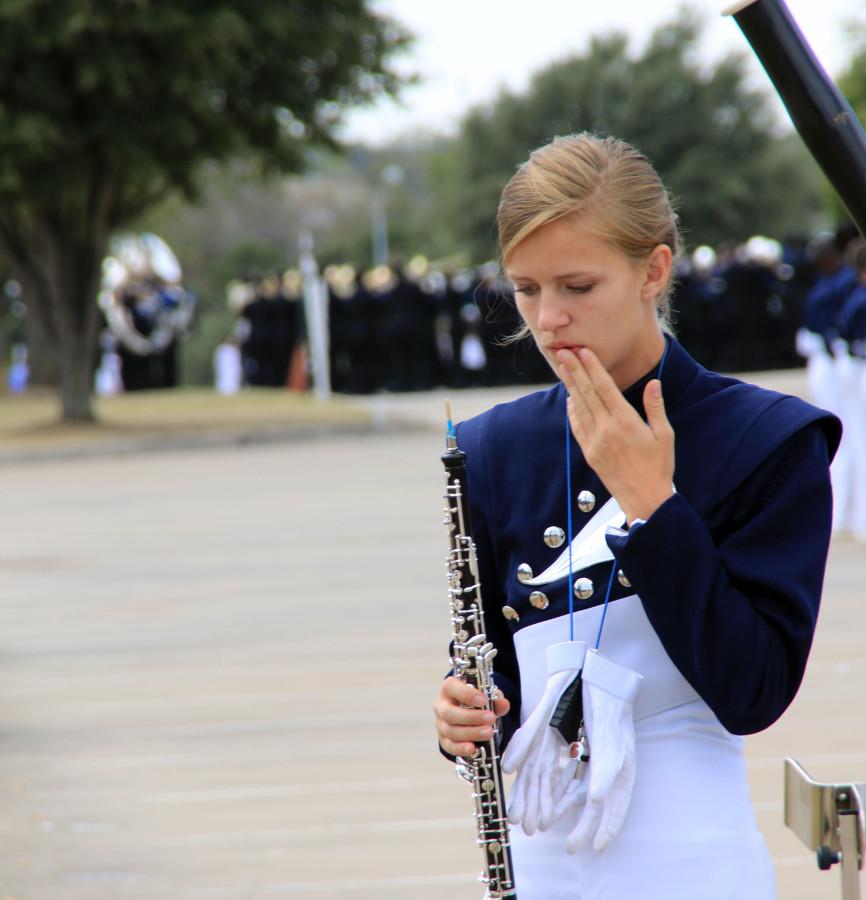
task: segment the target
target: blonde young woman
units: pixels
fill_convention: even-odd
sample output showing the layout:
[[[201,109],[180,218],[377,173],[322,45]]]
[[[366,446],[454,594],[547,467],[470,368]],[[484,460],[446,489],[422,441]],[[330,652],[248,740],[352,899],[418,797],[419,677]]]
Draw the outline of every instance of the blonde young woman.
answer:
[[[831,499],[828,466],[840,438],[837,419],[800,401],[704,370],[668,333],[666,313],[679,237],[668,194],[646,157],[625,142],[581,134],[558,138],[533,153],[504,188],[497,214],[502,260],[526,328],[558,378],[557,386],[502,405],[457,427],[458,445],[465,451],[488,635],[498,648],[495,677],[502,696],[490,714],[474,691],[453,676],[444,680],[434,707],[440,744],[445,754],[467,756],[497,729],[505,770],[516,774],[508,802],[519,900],[767,900],[775,896],[772,867],[749,800],[741,736],[768,728],[790,704],[801,681],[815,626],[830,535]],[[581,674],[582,728],[567,740],[548,724],[561,696]]]

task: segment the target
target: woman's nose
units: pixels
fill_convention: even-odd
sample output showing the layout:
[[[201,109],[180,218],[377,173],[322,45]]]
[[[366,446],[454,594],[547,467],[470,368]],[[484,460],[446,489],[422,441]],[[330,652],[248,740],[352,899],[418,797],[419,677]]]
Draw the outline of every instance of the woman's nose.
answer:
[[[555,290],[542,290],[539,297],[537,326],[542,331],[554,331],[568,324],[570,320],[566,305]]]

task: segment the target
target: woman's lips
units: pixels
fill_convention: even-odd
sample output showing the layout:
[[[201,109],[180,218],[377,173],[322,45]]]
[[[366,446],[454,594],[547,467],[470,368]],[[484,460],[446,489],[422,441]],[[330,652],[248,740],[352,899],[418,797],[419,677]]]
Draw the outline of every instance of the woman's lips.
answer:
[[[567,350],[576,356],[578,352],[585,345],[576,345],[556,343],[558,344],[554,344],[548,345],[548,349],[554,353],[561,350]]]

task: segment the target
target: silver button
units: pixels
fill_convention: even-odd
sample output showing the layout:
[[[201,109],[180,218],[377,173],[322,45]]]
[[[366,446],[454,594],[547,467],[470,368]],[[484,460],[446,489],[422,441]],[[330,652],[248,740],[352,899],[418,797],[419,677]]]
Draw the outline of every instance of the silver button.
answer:
[[[547,546],[555,549],[561,547],[565,540],[565,533],[563,529],[557,526],[550,526],[544,530],[544,541]]]
[[[577,500],[580,511],[584,513],[590,513],[594,508],[596,503],[596,499],[593,493],[587,490],[583,490],[578,495]]]
[[[519,621],[520,616],[514,608],[506,605],[502,609],[502,613],[504,617],[508,620],[515,621]]]
[[[533,572],[530,566],[525,563],[521,563],[517,569],[517,579],[522,583],[527,581],[533,578]]]
[[[619,569],[617,577],[619,582],[622,586],[627,588],[631,587],[631,583],[622,569]]]
[[[549,604],[549,599],[543,592],[535,591],[530,594],[529,600],[532,605],[533,606],[538,609],[543,610],[547,608]]]
[[[594,589],[594,583],[588,578],[578,578],[574,585],[574,593],[576,597],[581,600],[589,599],[593,595]]]

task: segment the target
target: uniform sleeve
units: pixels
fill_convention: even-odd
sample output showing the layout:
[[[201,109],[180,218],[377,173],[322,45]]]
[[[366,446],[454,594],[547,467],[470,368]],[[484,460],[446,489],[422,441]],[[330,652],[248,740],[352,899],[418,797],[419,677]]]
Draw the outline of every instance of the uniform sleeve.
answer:
[[[728,730],[737,734],[755,733],[771,725],[791,703],[801,682],[815,629],[830,536],[832,507],[827,440],[821,427],[815,423],[799,431],[768,458],[739,489],[704,520],[679,493],[668,499],[646,522],[625,533],[608,533],[608,544],[640,596],[649,619],[671,659]]]
[[[518,664],[511,634],[500,611],[506,602],[504,591],[496,563],[493,540],[495,512],[492,496],[488,489],[489,482],[490,448],[487,438],[489,415],[459,424],[457,434],[459,447],[466,453],[467,477],[473,538],[475,543],[487,635],[498,651],[493,661],[495,683],[510,703],[509,713],[499,719],[499,745],[503,750],[520,723],[520,697]]]

